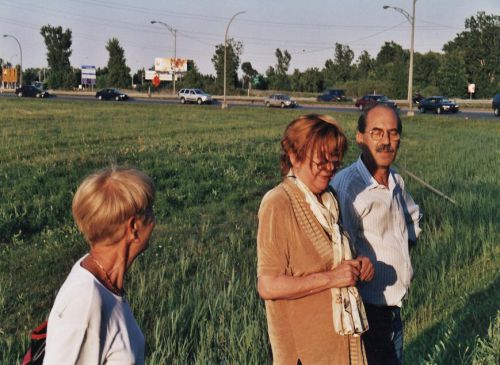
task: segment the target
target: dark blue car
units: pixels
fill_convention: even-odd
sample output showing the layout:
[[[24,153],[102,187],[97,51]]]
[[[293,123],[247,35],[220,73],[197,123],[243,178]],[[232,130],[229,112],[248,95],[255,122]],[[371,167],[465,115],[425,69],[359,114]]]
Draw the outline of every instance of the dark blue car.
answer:
[[[341,89],[326,89],[322,94],[317,97],[317,101],[327,101],[325,102],[334,101],[344,101],[346,100],[345,91]]]
[[[448,112],[453,113],[457,113],[459,110],[459,105],[453,102],[442,96],[432,96],[425,99],[421,100],[418,107],[419,107],[420,112],[424,113],[428,111],[433,112],[437,114],[440,114]]]

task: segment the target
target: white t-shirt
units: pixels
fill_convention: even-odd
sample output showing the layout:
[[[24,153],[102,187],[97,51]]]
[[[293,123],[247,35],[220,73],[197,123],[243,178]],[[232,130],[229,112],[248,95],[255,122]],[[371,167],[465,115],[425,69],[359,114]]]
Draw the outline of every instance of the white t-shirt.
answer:
[[[124,298],[114,294],[105,287],[88,271],[80,266],[83,256],[74,266],[58,293],[48,319],[48,325],[44,365],[75,364],[90,365],[97,364],[144,365],[145,339],[135,320],[128,304]]]

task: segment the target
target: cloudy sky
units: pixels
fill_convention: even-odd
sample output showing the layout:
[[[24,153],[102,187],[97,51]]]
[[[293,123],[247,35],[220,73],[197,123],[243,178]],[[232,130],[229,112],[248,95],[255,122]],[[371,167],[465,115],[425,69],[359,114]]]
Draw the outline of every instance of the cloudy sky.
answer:
[[[225,30],[231,16],[240,11],[246,12],[237,16],[229,28],[229,36],[244,43],[242,62],[248,61],[261,73],[276,62],[274,54],[276,48],[287,49],[292,55],[290,71],[297,68],[303,71],[309,67],[322,68],[327,58],[332,58],[335,42],[349,45],[357,57],[365,49],[374,57],[386,41],[393,41],[408,49],[410,44],[410,25],[403,15],[392,9],[384,10],[383,4],[401,8],[412,14],[412,0],[198,0],[133,1],[129,0],[0,0],[0,34],[14,35],[22,45],[23,68],[47,66],[46,49],[39,30],[45,24],[72,29],[73,41],[71,62],[74,67],[85,65],[105,66],[109,57],[104,45],[112,37],[118,38],[124,50],[128,65],[134,72],[143,67],[152,67],[155,57],[174,57],[174,38],[167,28],[158,24],[150,24],[151,20],[163,21],[177,30],[177,56],[194,60],[203,74],[215,74],[211,61],[216,45],[223,43]],[[464,29],[464,20],[480,11],[500,15],[500,0],[418,0],[416,7],[415,49],[419,52],[441,51],[443,45]],[[0,58],[13,63],[19,63],[19,48],[14,39],[0,37]]]

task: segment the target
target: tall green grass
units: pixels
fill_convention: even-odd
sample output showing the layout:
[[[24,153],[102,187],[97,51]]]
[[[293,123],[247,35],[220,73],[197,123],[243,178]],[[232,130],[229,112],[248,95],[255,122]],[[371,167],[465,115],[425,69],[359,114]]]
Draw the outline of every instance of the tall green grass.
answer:
[[[114,163],[139,167],[153,177],[158,190],[155,208],[158,223],[148,250],[133,265],[127,281],[128,296],[135,315],[147,339],[147,363],[152,364],[252,364],[272,362],[263,305],[256,293],[255,284],[257,209],[263,194],[280,181],[278,165],[279,140],[285,125],[302,111],[237,108],[221,111],[210,107],[151,105],[0,99],[1,116],[0,173],[0,364],[16,364],[26,347],[29,331],[47,316],[58,289],[74,262],[88,249],[73,224],[70,213],[72,195],[82,178],[91,171]],[[475,121],[425,115],[405,122],[403,139],[398,163],[456,199],[459,206],[453,206],[406,177],[408,188],[425,213],[421,241],[412,253],[416,274],[409,299],[405,306],[405,359],[408,364],[494,364],[499,363],[499,248],[498,197],[500,174],[498,167],[500,126],[494,119]],[[346,163],[354,161],[358,152],[354,142],[356,114],[336,114],[352,143]]]

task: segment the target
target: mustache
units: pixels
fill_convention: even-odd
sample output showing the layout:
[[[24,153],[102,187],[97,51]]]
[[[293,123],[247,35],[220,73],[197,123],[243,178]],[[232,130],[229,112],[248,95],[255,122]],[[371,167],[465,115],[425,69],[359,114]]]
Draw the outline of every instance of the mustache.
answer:
[[[395,152],[395,149],[390,145],[381,145],[376,148],[376,152]]]

